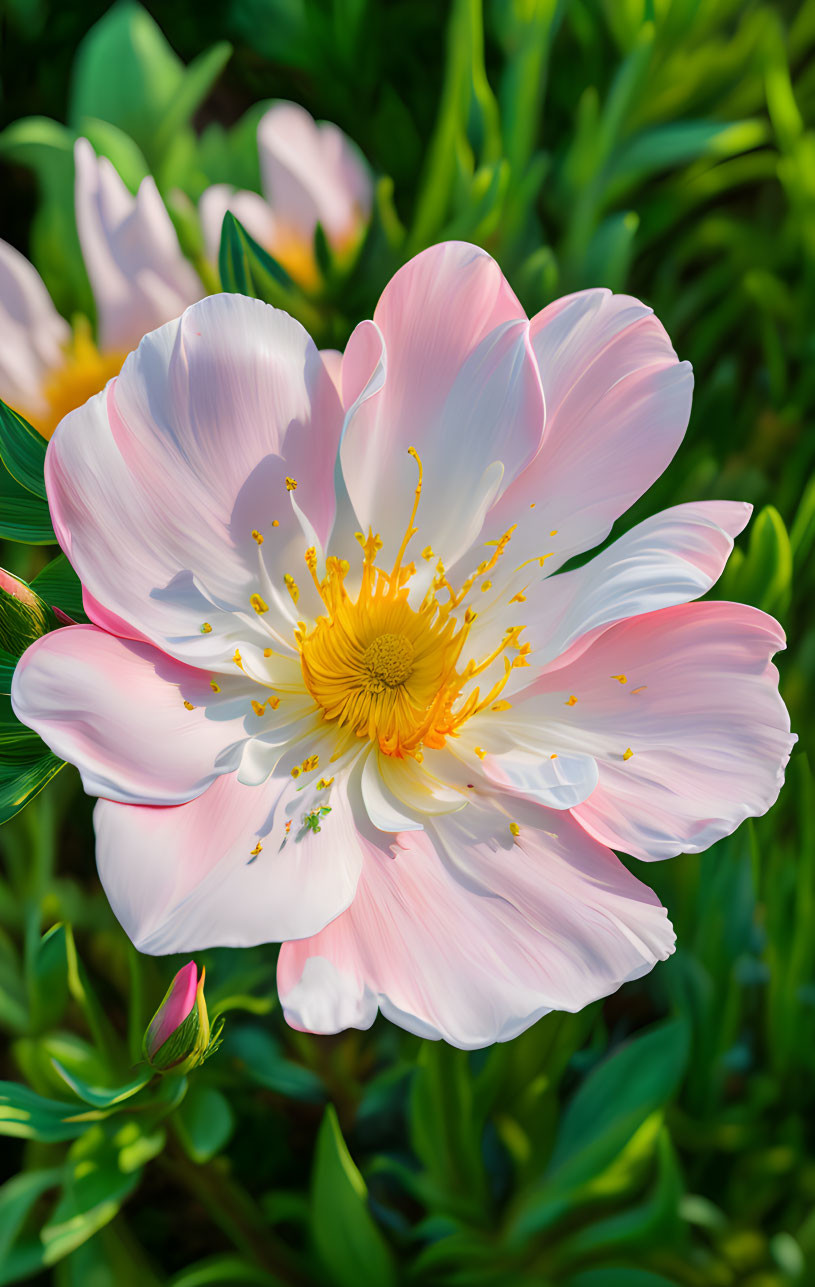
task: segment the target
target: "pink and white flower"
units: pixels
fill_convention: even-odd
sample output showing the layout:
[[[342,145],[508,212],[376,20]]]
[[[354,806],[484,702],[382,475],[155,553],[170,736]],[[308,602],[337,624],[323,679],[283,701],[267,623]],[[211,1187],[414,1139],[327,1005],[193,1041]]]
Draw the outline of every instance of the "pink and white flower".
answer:
[[[17,667],[12,696],[15,712],[79,770],[95,806],[99,872],[116,914],[138,948],[154,954],[280,940],[279,989],[289,1023],[321,1033],[371,1025],[378,1010],[412,1031],[469,1048],[512,1037],[550,1009],[575,1010],[644,974],[673,951],[674,933],[655,895],[620,863],[611,846],[648,861],[702,849],[774,803],[793,739],[770,657],[785,641],[776,621],[749,606],[694,601],[715,583],[750,507],[724,501],[679,505],[636,526],[585,566],[553,575],[570,556],[593,547],[670,462],[687,426],[693,380],[654,315],[636,300],[593,289],[556,302],[529,321],[492,258],[473,246],[452,242],[423,252],[394,276],[370,321],[355,330],[342,360],[339,392],[311,338],[291,317],[243,296],[212,296],[145,338],[109,387],[63,421],[49,448],[45,473],[56,533],[83,582],[91,625],[65,628],[36,641]]]
[[[356,145],[332,122],[316,122],[304,108],[291,102],[278,102],[260,119],[257,134],[263,196],[223,184],[211,185],[200,198],[199,211],[208,254],[213,264],[217,262],[223,216],[230,210],[257,242],[266,248],[301,286],[312,290],[320,281],[314,250],[314,237],[318,222],[340,264],[352,257],[362,238],[370,218],[373,196],[372,172]]]
[[[145,178],[134,198],[108,159],[97,157],[87,139],[78,139],[75,148],[75,208],[80,245],[96,303],[98,318],[98,347],[86,321],[72,329],[57,311],[35,267],[14,248],[0,240],[0,322],[4,340],[0,357],[0,397],[27,417],[45,437],[49,437],[63,416],[87,400],[118,372],[127,352],[136,346],[143,335],[176,316],[206,292],[181,250],[174,229],[152,177]]]

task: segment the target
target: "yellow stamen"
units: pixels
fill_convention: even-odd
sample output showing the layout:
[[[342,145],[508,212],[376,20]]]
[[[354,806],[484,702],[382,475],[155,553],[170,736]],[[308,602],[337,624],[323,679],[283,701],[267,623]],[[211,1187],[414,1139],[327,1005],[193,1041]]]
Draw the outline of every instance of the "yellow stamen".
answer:
[[[622,757],[624,761],[628,761],[632,757],[634,753],[629,746],[624,752]]]
[[[201,626],[200,630],[202,634],[207,634],[212,632],[212,625],[208,622],[204,622]]]
[[[571,695],[564,704],[568,706],[573,706],[577,703],[578,699],[575,695]]]
[[[264,713],[265,709],[265,704],[252,699],[251,703],[253,711],[257,717],[261,717]]]
[[[258,545],[262,545],[264,540],[263,536],[260,532],[256,530],[252,530],[251,534],[252,538]]]
[[[510,832],[513,837],[517,837],[520,833],[520,826],[517,822],[511,821],[509,825]]]
[[[617,675],[612,675],[611,678],[616,680],[622,684],[627,684],[627,678],[625,674],[619,674]]]
[[[250,598],[251,605],[256,613],[260,615],[265,613],[269,610],[269,606],[259,594],[255,593]]]
[[[259,840],[254,848],[250,852],[250,856],[255,857],[261,853],[263,847],[261,842]]]
[[[275,528],[279,527],[279,520],[275,519],[273,519],[271,526]]]
[[[487,753],[485,749],[481,747],[474,747],[474,751],[478,758],[483,761]]]
[[[186,709],[190,711],[194,710],[195,708],[193,704],[187,700],[184,700],[183,704]]]
[[[222,691],[220,687],[215,680],[211,680],[210,683],[211,690],[215,693]]]
[[[286,586],[294,603],[297,604],[299,597],[299,589],[292,575],[286,572],[283,579]]]
[[[297,489],[298,483],[296,480],[290,477],[286,477],[285,484],[287,491],[292,492]]]

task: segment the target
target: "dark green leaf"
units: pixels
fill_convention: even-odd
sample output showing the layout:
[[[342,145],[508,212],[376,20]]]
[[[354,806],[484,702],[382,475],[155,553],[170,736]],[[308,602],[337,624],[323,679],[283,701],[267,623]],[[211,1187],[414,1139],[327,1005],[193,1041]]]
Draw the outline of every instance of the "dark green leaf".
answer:
[[[61,553],[46,566],[32,581],[31,588],[49,604],[60,609],[74,621],[84,623],[89,621],[83,607],[82,588],[79,579],[65,555]]]
[[[263,299],[267,299],[270,285],[289,289],[293,285],[288,275],[278,262],[253,240],[233,214],[228,210],[223,220],[219,253],[219,271],[223,290]]]
[[[11,475],[23,487],[42,500],[47,500],[43,472],[47,445],[45,439],[16,411],[0,399],[0,457]]]
[[[215,1088],[193,1081],[185,1097],[173,1118],[173,1123],[185,1150],[192,1161],[200,1165],[208,1161],[223,1149],[230,1137],[234,1128],[234,1118],[228,1102],[223,1094]]]
[[[341,1132],[334,1107],[330,1105],[326,1110],[317,1139],[314,1169],[312,1176],[310,1217],[312,1239],[322,1262],[326,1280],[338,1287],[388,1287],[396,1282],[396,1273],[390,1249],[368,1210],[366,1186],[349,1153]]]

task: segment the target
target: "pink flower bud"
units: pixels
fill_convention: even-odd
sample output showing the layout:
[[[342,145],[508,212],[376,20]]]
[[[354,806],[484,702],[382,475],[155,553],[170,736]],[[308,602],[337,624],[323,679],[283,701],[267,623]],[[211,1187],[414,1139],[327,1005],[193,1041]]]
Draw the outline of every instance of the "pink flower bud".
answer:
[[[202,969],[199,980],[196,963],[192,960],[176,974],[161,1004],[148,1027],[143,1042],[143,1054],[150,1066],[160,1072],[187,1072],[204,1060],[210,1044],[210,1027],[204,993],[205,970]]]

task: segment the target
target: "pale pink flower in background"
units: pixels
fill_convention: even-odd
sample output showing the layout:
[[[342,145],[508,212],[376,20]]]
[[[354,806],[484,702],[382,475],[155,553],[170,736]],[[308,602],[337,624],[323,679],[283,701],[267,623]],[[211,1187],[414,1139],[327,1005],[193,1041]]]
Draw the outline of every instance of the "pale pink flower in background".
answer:
[[[78,769],[96,804],[97,864],[112,907],[137,947],[152,954],[280,940],[279,991],[289,1023],[318,1033],[371,1025],[378,1010],[411,1031],[469,1048],[512,1037],[550,1009],[575,1010],[644,974],[673,951],[674,933],[656,896],[620,863],[612,846],[648,861],[702,849],[775,801],[793,740],[770,657],[784,642],[779,624],[758,610],[732,603],[690,603],[713,585],[750,510],[724,501],[679,505],[638,525],[580,568],[557,572],[571,556],[592,548],[667,466],[687,427],[692,379],[656,318],[637,300],[594,289],[555,302],[529,321],[492,258],[473,246],[453,242],[426,250],[399,271],[346,347],[338,390],[309,335],[286,314],[234,294],[210,297],[146,338],[107,389],[64,420],[49,448],[45,474],[56,534],[84,584],[91,625],[60,629],[35,642],[18,665],[11,696],[17,714]]]
[[[107,158],[97,158],[88,140],[79,138],[75,146],[75,206],[80,245],[96,303],[98,319],[98,346],[86,321],[73,330],[56,309],[45,286],[33,265],[14,248],[0,240],[0,324],[4,339],[0,355],[0,397],[28,418],[46,438],[66,413],[81,405],[119,371],[125,356],[147,332],[176,316],[206,292],[181,251],[174,229],[152,177],[145,178],[134,198]]]
[[[254,192],[237,190],[225,184],[212,185],[201,197],[199,209],[208,257],[217,264],[223,218],[228,209],[238,218],[252,237],[272,254],[298,283],[309,289],[319,284],[319,273],[314,252],[314,237],[318,222],[322,227],[329,245],[340,262],[347,261],[361,241],[370,219],[373,195],[371,171],[357,146],[332,122],[316,122],[305,109],[295,103],[279,102],[269,109],[260,120],[257,133],[263,197]]]

